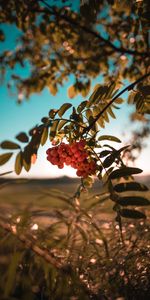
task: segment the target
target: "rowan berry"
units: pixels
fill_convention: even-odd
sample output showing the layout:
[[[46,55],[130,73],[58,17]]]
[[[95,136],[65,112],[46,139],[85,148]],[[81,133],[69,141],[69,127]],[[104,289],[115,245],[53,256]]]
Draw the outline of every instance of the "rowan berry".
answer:
[[[70,144],[68,144],[62,143],[58,145],[48,149],[46,152],[48,161],[50,161],[53,165],[57,165],[60,169],[64,167],[64,164],[69,165],[74,168],[77,169],[77,173],[76,171],[77,176],[85,178],[89,175],[95,174],[96,170],[96,165],[95,161],[91,158],[90,159],[90,154],[87,149],[85,149],[86,144],[86,140],[81,140],[78,142],[74,142]]]

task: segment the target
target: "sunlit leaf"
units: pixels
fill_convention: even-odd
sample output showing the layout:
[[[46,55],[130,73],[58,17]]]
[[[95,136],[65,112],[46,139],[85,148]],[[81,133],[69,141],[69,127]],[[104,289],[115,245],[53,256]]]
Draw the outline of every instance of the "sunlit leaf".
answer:
[[[70,98],[74,98],[75,97],[77,92],[76,91],[74,86],[70,86],[68,89],[68,97]]]
[[[120,139],[114,136],[108,135],[103,135],[99,137],[98,140],[100,141],[104,140],[108,140],[116,142],[121,143]]]
[[[109,106],[107,110],[108,114],[110,114],[110,116],[114,119],[116,119],[115,115],[111,107]]]
[[[115,103],[117,104],[121,104],[125,101],[121,98],[117,98],[116,100],[115,98]]]
[[[108,88],[108,90],[106,94],[106,97],[109,99],[112,95],[114,92],[116,85],[116,83],[114,82],[112,83],[111,84]]]
[[[56,84],[50,84],[49,87],[50,93],[54,96],[55,96],[57,92],[57,88]]]
[[[77,108],[77,112],[80,113],[83,111],[86,106],[88,102],[87,100],[82,102],[81,102]]]
[[[68,121],[66,120],[61,120],[58,125],[57,130],[59,131],[63,128],[66,123],[68,123]]]
[[[58,111],[59,118],[60,117],[62,117],[65,112],[71,107],[72,107],[72,104],[68,103],[64,103],[60,108]]]

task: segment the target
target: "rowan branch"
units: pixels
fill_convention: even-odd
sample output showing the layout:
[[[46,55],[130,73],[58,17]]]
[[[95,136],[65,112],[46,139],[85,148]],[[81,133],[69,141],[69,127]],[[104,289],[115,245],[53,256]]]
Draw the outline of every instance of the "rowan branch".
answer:
[[[118,47],[113,44],[110,40],[105,38],[102,36],[97,32],[92,29],[89,28],[85,25],[81,24],[77,21],[76,20],[71,18],[71,17],[61,13],[61,12],[57,10],[53,7],[48,4],[45,0],[37,0],[39,3],[39,1],[43,3],[47,8],[49,12],[53,15],[57,16],[59,18],[63,19],[67,22],[73,25],[78,27],[80,29],[84,31],[97,38],[102,42],[103,42],[115,51],[120,53],[123,54],[127,54],[136,56],[140,56],[144,57],[149,55],[149,52],[139,52],[136,50],[126,49],[123,47]]]
[[[112,105],[114,101],[124,93],[127,91],[129,91],[134,88],[135,85],[142,81],[149,76],[150,76],[150,73],[149,73],[147,74],[146,74],[141,77],[134,82],[129,85],[126,87],[115,96],[113,98],[102,110],[103,111],[99,112],[93,121],[87,128],[83,130],[83,134],[89,131],[98,120],[101,116],[108,108],[108,107]]]

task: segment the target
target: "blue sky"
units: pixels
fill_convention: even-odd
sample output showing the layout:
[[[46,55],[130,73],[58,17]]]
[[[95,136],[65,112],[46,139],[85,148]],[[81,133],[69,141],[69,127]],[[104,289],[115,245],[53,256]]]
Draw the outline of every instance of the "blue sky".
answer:
[[[0,142],[4,140],[14,140],[15,135],[22,131],[27,131],[37,124],[39,124],[42,117],[47,115],[49,110],[52,108],[58,108],[65,102],[70,102],[75,106],[85,99],[81,95],[72,100],[67,97],[67,90],[73,81],[72,75],[67,83],[64,86],[60,88],[56,96],[52,96],[46,87],[43,92],[39,94],[33,94],[29,100],[24,100],[21,105],[17,104],[15,96],[11,95],[7,87],[7,83],[12,71],[8,71],[6,76],[7,82],[5,81],[0,87]],[[46,159],[45,151],[50,145],[49,141],[39,151],[37,163],[32,168],[30,172],[23,171],[19,177],[25,177],[29,178],[34,177],[53,177],[66,175],[71,176],[75,176],[75,171],[69,167],[65,167],[62,171],[55,166],[52,166]],[[129,121],[129,115],[134,108],[123,103],[120,110],[115,110],[116,120],[112,119],[105,129],[100,131],[103,134],[111,134],[120,138],[123,143],[129,139],[129,134],[133,126],[135,128],[136,125],[131,125]],[[16,45],[15,39],[18,33],[14,27],[9,25],[5,27],[6,36],[10,37],[3,43],[0,46],[0,51],[13,49]],[[149,160],[148,148],[143,150],[142,154],[136,163],[136,166],[140,167],[144,170],[144,174],[149,174],[149,166],[147,163]],[[0,173],[13,170],[14,159],[12,158],[7,164],[1,167]],[[29,70],[28,66],[24,69],[18,66],[17,67],[17,72],[25,77]],[[91,93],[93,88],[96,84],[101,82],[101,78],[99,75],[92,83]],[[17,176],[13,172],[13,177]],[[126,99],[126,95],[124,95],[124,99]],[[9,34],[11,29],[11,35]],[[125,133],[125,136],[122,134]]]

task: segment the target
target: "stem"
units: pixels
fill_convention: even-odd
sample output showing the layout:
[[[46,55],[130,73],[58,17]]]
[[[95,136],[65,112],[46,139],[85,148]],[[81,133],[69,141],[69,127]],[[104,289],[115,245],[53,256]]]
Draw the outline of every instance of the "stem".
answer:
[[[135,50],[127,49],[123,48],[125,47],[120,47],[120,48],[116,46],[107,39],[106,39],[103,37],[97,32],[87,27],[86,26],[79,23],[75,20],[68,16],[64,14],[62,14],[53,7],[52,7],[44,0],[38,0],[41,2],[46,5],[46,6],[50,12],[52,14],[63,19],[74,26],[76,26],[84,31],[97,38],[102,42],[103,42],[115,51],[121,53],[125,53],[136,56],[147,56],[150,54],[147,52],[139,52]]]
[[[103,165],[103,162],[102,161],[96,152],[93,148],[89,146],[89,147],[92,151],[93,153],[97,158],[101,164],[101,165],[105,171],[108,177],[109,177],[109,175],[106,169]]]
[[[61,121],[59,120],[67,121],[69,124],[69,122],[75,124],[76,124],[80,127],[84,129],[86,128],[86,127],[82,125],[78,122],[74,120],[74,121],[69,119],[61,118],[62,119],[57,118],[53,120],[49,120],[52,121]]]
[[[120,96],[127,91],[131,90],[131,88],[132,90],[134,86],[143,80],[147,77],[150,76],[150,73],[146,74],[141,77],[134,82],[129,85],[117,94],[103,109],[96,117],[92,123],[85,129],[83,130],[83,134],[88,131],[90,131],[90,130],[100,117],[107,109],[110,105],[112,105],[115,100]]]

